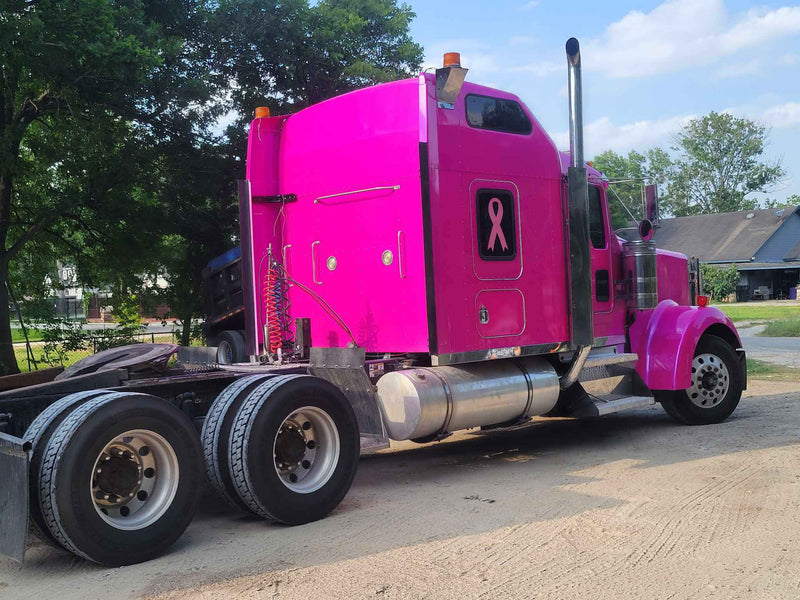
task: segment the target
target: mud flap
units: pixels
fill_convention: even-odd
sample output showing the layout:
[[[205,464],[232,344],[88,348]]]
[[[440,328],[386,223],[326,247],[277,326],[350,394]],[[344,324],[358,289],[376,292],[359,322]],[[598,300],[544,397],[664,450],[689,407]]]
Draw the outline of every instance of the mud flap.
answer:
[[[28,459],[23,440],[6,434],[0,433],[0,502],[0,555],[22,562],[24,557],[27,533],[29,513],[29,470]]]

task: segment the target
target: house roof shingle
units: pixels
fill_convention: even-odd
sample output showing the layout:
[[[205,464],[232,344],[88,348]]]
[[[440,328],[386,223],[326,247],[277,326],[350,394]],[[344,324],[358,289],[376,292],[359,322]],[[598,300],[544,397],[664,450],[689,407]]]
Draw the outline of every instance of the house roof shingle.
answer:
[[[732,262],[752,260],[756,253],[788,217],[796,211],[798,206],[779,209],[763,209],[662,219],[655,237],[658,246],[665,249],[680,252],[690,257],[696,257],[705,262],[728,261]],[[800,255],[800,242],[793,251]],[[796,258],[787,254],[785,261]]]

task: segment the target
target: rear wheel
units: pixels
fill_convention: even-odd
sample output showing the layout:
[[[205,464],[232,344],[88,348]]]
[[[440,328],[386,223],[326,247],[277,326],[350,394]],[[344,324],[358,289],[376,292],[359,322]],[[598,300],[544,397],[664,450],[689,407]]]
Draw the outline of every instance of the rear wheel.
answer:
[[[224,389],[214,401],[205,418],[201,435],[207,478],[220,497],[232,507],[247,512],[252,511],[240,498],[230,475],[229,464],[229,453],[230,431],[237,412],[243,401],[255,387],[274,377],[274,375],[253,375],[238,379]]]
[[[39,481],[42,515],[51,534],[63,547],[87,559],[110,566],[133,564],[151,559],[165,551],[183,532],[193,517],[203,482],[202,455],[198,438],[189,418],[177,408],[161,399],[141,394],[111,393],[87,401],[71,413],[52,434],[42,459]]]
[[[691,425],[702,425],[722,422],[734,411],[740,400],[742,392],[742,368],[734,350],[727,342],[715,336],[706,335],[701,338],[695,351],[691,369],[691,386],[685,390],[656,392],[655,396],[667,413],[678,422]]]
[[[349,489],[356,472],[360,450],[360,439],[355,415],[347,399],[333,384],[315,377],[292,375],[277,377],[255,389],[241,405],[231,431],[230,456],[231,476],[243,501],[257,514],[269,519],[290,524],[301,524],[323,518],[340,503]]]
[[[91,390],[70,394],[60,399],[46,408],[43,412],[38,415],[25,432],[24,439],[32,445],[29,454],[29,499],[30,511],[29,515],[31,530],[43,541],[57,547],[62,547],[58,541],[50,532],[41,511],[39,491],[39,481],[42,459],[51,436],[54,431],[75,408],[91,399],[111,392],[107,390]]]

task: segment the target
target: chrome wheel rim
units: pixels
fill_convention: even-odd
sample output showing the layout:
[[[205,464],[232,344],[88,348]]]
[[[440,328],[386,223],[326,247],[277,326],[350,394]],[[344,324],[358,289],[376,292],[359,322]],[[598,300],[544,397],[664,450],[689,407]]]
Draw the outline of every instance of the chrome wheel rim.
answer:
[[[284,420],[278,430],[273,445],[273,464],[280,480],[289,489],[298,493],[312,493],[325,485],[334,473],[340,454],[340,441],[336,425],[328,413],[320,408],[307,406],[295,411]]]
[[[131,430],[118,435],[106,444],[94,463],[89,485],[92,501],[97,514],[107,523],[119,530],[140,530],[156,522],[170,507],[177,491],[179,479],[179,469],[178,460],[174,450],[167,440],[157,433],[147,430]]]
[[[219,343],[217,351],[217,363],[222,364],[228,365],[233,363],[233,353],[231,345],[226,341],[223,340]]]
[[[706,353],[694,357],[691,370],[692,384],[687,390],[688,396],[692,403],[701,408],[712,408],[718,405],[726,396],[730,387],[730,373],[724,362],[717,355]]]

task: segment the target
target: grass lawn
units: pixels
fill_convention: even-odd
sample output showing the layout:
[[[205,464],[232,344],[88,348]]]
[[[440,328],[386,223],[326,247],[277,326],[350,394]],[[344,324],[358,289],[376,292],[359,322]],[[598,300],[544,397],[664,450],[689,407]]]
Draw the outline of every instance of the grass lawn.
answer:
[[[769,322],[761,333],[757,334],[760,336],[769,337],[800,337],[800,317],[788,319],[781,319]]]
[[[800,320],[800,304],[793,304],[784,306],[776,305],[763,305],[757,302],[748,302],[750,303],[726,304],[715,304],[714,306],[727,314],[733,322],[752,321],[772,321],[780,319],[795,319]]]
[[[23,329],[11,327],[12,339],[13,343],[25,342],[25,338],[22,330]],[[33,342],[42,340],[42,336],[41,331],[34,329],[29,329],[27,330],[29,341]]]
[[[768,380],[795,381],[800,380],[800,369],[775,364],[755,359],[747,358],[747,367],[748,377],[753,379]]]

